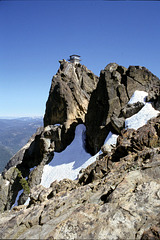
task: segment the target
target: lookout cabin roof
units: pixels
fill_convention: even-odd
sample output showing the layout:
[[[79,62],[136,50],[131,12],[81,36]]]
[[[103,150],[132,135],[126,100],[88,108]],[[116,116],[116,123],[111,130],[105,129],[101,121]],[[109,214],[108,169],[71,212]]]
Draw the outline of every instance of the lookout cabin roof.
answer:
[[[70,59],[72,57],[76,57],[80,58],[80,56],[75,54],[71,55],[70,54]]]
[[[81,60],[79,55],[73,54],[74,55],[70,55],[70,59],[67,59],[72,63],[79,63]]]

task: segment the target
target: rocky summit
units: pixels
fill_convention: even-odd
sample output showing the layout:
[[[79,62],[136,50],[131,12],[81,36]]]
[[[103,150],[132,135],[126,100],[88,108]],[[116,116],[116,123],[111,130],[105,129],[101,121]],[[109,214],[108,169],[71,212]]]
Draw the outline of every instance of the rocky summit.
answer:
[[[159,113],[160,107],[160,80],[145,67],[131,66],[128,69],[115,63],[108,64],[100,73],[100,77],[98,77],[84,66],[79,63],[72,63],[61,59],[60,67],[52,80],[44,118],[44,127],[39,128],[35,134],[31,137],[26,145],[11,158],[0,177],[0,239],[108,239],[128,239],[155,240],[160,239],[160,117]],[[41,183],[44,167],[53,161],[55,154],[64,152],[73,141],[75,137],[75,129],[80,124],[84,124],[86,128],[83,144],[85,150],[92,155],[96,154],[95,161],[81,169],[76,179],[63,178],[59,181],[55,179],[47,189]],[[156,117],[152,118],[137,128],[127,128],[125,121],[139,114],[148,103],[156,110]],[[145,101],[130,102],[135,91],[142,91],[146,93]],[[118,136],[115,144],[104,144],[106,139],[110,132]],[[144,116],[141,114],[142,121]]]

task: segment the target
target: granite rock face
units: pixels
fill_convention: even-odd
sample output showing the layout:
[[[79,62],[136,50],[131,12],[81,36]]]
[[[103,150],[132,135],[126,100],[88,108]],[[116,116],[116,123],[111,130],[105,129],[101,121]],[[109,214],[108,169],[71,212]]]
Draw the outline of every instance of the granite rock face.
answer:
[[[65,123],[67,130],[73,122],[84,122],[86,112],[87,112],[89,100],[90,100],[90,96],[92,92],[96,87],[98,81],[98,77],[96,76],[89,70],[84,66],[80,64],[75,64],[67,62],[63,60],[57,73],[53,78],[49,95],[46,105],[46,110],[44,118],[44,126],[57,124],[61,124]]]
[[[160,186],[160,149],[159,145],[160,135],[159,127],[160,121],[160,116],[149,122],[139,130],[132,131],[128,130],[123,132],[118,141],[117,146],[103,156],[85,169],[79,179],[74,181],[67,179],[58,182],[54,181],[48,189],[41,186],[34,187],[30,194],[30,203],[27,208],[23,205],[15,207],[10,211],[6,211],[0,215],[0,238],[3,239],[96,239],[137,239],[159,239]],[[122,152],[121,156],[117,154],[120,142],[128,142],[127,146],[132,143],[132,139],[138,142],[140,147],[126,152]],[[147,138],[152,138],[153,131],[156,139],[153,143],[146,142]],[[144,135],[140,138],[142,131]]]
[[[110,63],[112,64],[107,65],[105,69],[101,71],[99,81],[97,87],[93,92],[89,103],[88,110],[86,116],[86,126],[87,142],[88,150],[93,154],[99,151],[104,141],[110,130],[113,132],[120,134],[119,133],[123,127],[123,120],[117,118],[131,116],[137,112],[135,111],[139,111],[141,104],[130,107],[130,109],[126,106],[131,97],[136,90],[141,90],[145,91],[149,93],[147,100],[152,100],[155,106],[159,107],[159,102],[158,97],[160,93],[160,82],[158,78],[154,75],[147,69],[143,67],[137,66],[131,66],[127,69],[115,63]]]

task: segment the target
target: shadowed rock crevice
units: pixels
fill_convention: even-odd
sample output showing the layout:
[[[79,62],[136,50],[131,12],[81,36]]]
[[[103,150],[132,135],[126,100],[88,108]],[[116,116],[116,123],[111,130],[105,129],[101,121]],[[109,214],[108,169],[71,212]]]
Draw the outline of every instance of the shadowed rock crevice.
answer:
[[[111,200],[111,195],[114,190],[113,188],[109,188],[111,189],[106,193],[102,195],[100,199],[101,199],[101,200],[104,204],[110,202]]]
[[[106,125],[106,121],[108,114],[109,110],[108,99],[108,93],[106,90],[106,83],[105,79],[104,72],[101,72],[100,77],[96,90],[92,91],[91,98],[89,103],[85,121],[87,134],[87,147],[89,151],[90,149],[91,154],[93,154],[98,151],[98,146],[103,144],[104,140],[108,134],[109,132],[108,126]],[[92,146],[94,146],[94,149],[92,149]],[[96,134],[96,138],[94,137]]]

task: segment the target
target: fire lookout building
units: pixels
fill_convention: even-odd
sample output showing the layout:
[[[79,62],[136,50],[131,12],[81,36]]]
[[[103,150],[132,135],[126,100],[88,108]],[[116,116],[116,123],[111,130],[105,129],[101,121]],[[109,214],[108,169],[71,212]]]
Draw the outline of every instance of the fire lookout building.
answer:
[[[79,55],[72,55],[71,54],[70,59],[67,59],[72,63],[76,63],[76,64],[80,63],[81,60]]]

